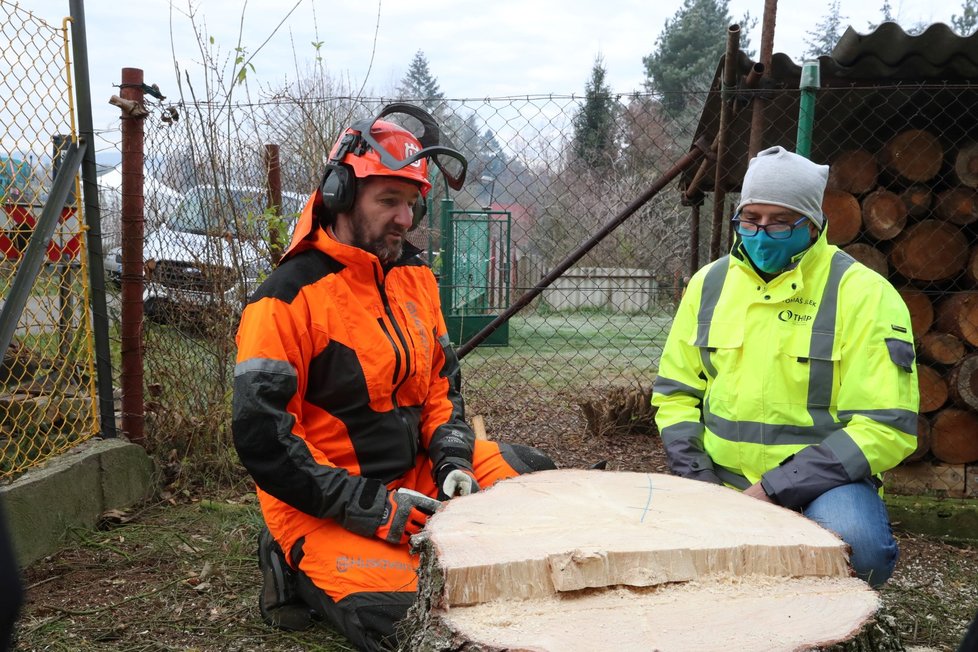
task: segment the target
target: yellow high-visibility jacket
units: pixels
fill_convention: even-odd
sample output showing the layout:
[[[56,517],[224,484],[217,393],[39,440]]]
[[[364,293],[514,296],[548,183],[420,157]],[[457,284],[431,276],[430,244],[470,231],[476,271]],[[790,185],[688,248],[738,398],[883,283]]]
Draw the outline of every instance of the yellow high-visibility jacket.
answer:
[[[788,270],[766,283],[747,260],[738,242],[733,252],[698,271],[691,279],[668,337],[651,401],[657,408],[656,419],[673,473],[743,489],[760,480],[766,493],[782,506],[800,508],[831,488],[875,476],[893,467],[915,450],[919,396],[910,318],[905,304],[890,283],[826,241],[824,232],[812,246],[794,259]]]

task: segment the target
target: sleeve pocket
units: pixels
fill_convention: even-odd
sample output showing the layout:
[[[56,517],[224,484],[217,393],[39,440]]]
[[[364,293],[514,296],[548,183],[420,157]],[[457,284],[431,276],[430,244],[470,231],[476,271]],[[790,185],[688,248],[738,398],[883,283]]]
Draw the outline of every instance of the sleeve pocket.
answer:
[[[898,366],[908,373],[912,372],[915,358],[914,348],[912,343],[904,340],[893,338],[886,338],[885,341],[891,360]]]

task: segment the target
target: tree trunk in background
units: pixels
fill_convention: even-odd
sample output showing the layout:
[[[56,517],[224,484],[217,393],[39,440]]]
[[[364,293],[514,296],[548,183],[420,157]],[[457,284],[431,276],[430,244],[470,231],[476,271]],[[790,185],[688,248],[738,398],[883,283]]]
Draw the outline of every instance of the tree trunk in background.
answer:
[[[919,338],[928,332],[933,324],[934,318],[934,311],[931,299],[922,290],[907,286],[898,290],[905,303],[910,313],[913,332],[915,336]]]
[[[890,255],[890,262],[899,273],[908,279],[926,281],[934,281],[950,279],[964,269],[968,259],[969,249],[966,237],[956,226],[935,220],[924,220],[916,224],[910,226],[896,239],[894,247]]]
[[[933,194],[929,187],[924,185],[912,185],[901,192],[900,196],[903,201],[907,211],[908,217],[916,219],[927,216],[930,212],[933,201]]]
[[[973,188],[959,187],[953,187],[942,192],[938,195],[935,207],[935,212],[939,218],[954,224],[962,226],[970,224],[978,220],[978,194]]]
[[[939,303],[936,311],[935,326],[941,331],[953,334],[974,347],[978,344],[978,292],[965,292],[950,295]]]
[[[978,461],[978,415],[971,411],[958,408],[946,408],[933,417],[931,432],[931,451],[935,457],[944,462],[951,464],[965,464]]]
[[[940,373],[927,365],[918,364],[917,368],[920,399],[919,412],[924,413],[932,412],[939,409],[948,401],[948,390],[947,383]]]
[[[857,237],[862,227],[862,217],[858,200],[851,193],[844,191],[827,189],[823,197],[822,210],[827,218],[827,239],[830,244],[841,245],[847,244]]]
[[[898,134],[885,145],[880,155],[880,162],[890,173],[902,180],[912,182],[927,182],[934,178],[940,170],[944,155],[944,150],[936,136],[924,130],[910,130]]]
[[[874,155],[866,150],[857,149],[844,151],[834,158],[831,165],[827,185],[828,189],[855,194],[863,194],[872,190],[877,186],[878,166]]]
[[[964,345],[959,338],[952,334],[938,331],[931,331],[920,338],[918,349],[921,357],[932,362],[944,365],[954,365],[964,357],[966,351]]]
[[[885,278],[889,275],[889,265],[886,256],[878,249],[869,244],[861,243],[853,243],[844,247],[845,252],[864,265],[875,271]]]
[[[978,143],[971,143],[960,148],[956,154],[954,168],[957,177],[961,184],[973,188],[978,188]]]
[[[902,232],[907,223],[907,212],[905,204],[898,195],[883,189],[879,189],[869,194],[863,199],[861,207],[863,224],[870,235],[879,240],[888,240],[892,239]]]

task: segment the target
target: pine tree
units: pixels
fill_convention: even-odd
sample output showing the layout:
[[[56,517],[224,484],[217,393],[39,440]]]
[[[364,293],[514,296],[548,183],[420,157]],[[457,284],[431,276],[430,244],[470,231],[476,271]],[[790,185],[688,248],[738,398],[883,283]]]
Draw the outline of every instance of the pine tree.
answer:
[[[444,95],[441,91],[436,77],[431,73],[427,59],[420,49],[415,55],[406,74],[397,87],[402,97],[420,101],[423,106],[431,112],[435,112],[443,105]]]
[[[973,33],[978,27],[978,0],[964,0],[961,15],[955,15],[951,17],[951,24],[954,30],[961,36],[967,36]]]
[[[654,52],[642,59],[646,70],[645,86],[648,90],[662,94],[662,105],[670,115],[676,115],[687,107],[687,98],[681,93],[692,90],[707,90],[720,60],[725,51],[727,30],[733,22],[729,12],[729,0],[684,0],[684,4],[671,19],[667,20],[657,40]],[[750,54],[750,45],[747,33],[757,22],[747,14],[741,24],[741,50]]]
[[[839,40],[843,32],[842,25],[848,18],[840,14],[840,0],[833,0],[829,7],[829,11],[815,27],[814,29],[807,32],[809,38],[804,39],[808,49],[804,55],[805,60],[814,59],[823,55],[829,55]]]
[[[881,19],[880,23],[869,23],[869,30],[872,31],[876,29],[885,22],[896,22],[896,19],[892,11],[892,7],[889,0],[883,0],[883,3],[880,9]]]
[[[573,119],[574,135],[572,152],[575,158],[593,168],[604,168],[610,166],[617,157],[618,144],[615,136],[617,104],[605,80],[606,72],[601,55],[597,55],[590,78],[585,87],[585,103]]]

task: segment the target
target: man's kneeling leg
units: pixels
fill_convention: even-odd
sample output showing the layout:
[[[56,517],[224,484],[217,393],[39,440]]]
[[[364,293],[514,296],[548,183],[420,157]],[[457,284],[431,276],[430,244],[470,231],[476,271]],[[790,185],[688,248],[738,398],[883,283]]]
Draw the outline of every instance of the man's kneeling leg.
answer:
[[[267,528],[263,527],[258,538],[258,555],[263,584],[259,596],[259,608],[263,620],[267,625],[287,630],[296,631],[307,629],[313,624],[311,610],[298,595],[296,584],[296,573],[288,565],[279,544],[275,541]]]

